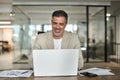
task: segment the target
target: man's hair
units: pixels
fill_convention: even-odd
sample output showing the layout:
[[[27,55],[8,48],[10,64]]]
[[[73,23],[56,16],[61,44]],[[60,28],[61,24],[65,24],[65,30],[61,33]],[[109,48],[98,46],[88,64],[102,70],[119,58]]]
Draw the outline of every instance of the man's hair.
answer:
[[[61,10],[57,10],[53,12],[52,17],[52,18],[56,16],[57,17],[61,17],[61,16],[65,17],[66,21],[67,24],[68,19],[68,15],[65,11]]]

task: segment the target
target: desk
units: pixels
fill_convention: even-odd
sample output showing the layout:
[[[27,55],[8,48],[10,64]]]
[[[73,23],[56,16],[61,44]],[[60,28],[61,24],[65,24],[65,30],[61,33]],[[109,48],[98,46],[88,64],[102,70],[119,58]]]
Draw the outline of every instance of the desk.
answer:
[[[0,51],[1,53],[5,51],[9,51],[9,46],[8,41],[0,41]]]
[[[82,76],[82,77],[78,75],[77,76],[69,77],[35,77],[32,75],[31,77],[27,78],[0,78],[0,80],[120,80],[120,76],[119,78],[120,74],[120,65],[118,65],[114,63],[86,63],[85,66],[85,68],[92,67],[99,67],[104,68],[111,69],[114,74],[115,72],[115,75],[109,76],[110,75],[106,76],[102,76],[92,77],[93,78]]]

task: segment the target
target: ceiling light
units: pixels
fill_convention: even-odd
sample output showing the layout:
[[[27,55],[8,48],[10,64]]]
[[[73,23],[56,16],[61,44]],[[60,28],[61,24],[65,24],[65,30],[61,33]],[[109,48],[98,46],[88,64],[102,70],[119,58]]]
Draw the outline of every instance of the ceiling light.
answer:
[[[10,12],[10,16],[13,17],[11,16],[15,16],[15,12]]]
[[[0,24],[11,24],[11,21],[0,21]]]
[[[110,17],[112,15],[109,13],[107,13],[106,16]]]
[[[10,25],[8,26],[0,26],[0,28],[13,28],[15,26]]]
[[[105,18],[107,19],[107,21],[111,20],[108,18],[110,17]]]

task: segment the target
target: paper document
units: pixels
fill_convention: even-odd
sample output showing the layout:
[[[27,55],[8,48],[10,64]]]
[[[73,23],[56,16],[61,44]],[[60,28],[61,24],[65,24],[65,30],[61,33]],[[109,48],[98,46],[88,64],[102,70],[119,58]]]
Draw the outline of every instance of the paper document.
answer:
[[[6,70],[4,71],[0,71],[0,77],[30,77],[32,75],[33,71],[31,70]]]
[[[107,69],[95,68],[97,67],[93,68],[91,68],[83,70],[81,70],[80,69],[79,74],[82,76],[80,73],[85,72],[93,73],[99,75],[116,75],[113,73],[109,71],[111,70]]]

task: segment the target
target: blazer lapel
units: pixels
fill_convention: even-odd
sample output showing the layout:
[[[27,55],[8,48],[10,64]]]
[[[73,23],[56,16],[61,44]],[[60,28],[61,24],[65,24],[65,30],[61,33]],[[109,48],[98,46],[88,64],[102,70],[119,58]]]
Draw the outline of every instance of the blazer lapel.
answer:
[[[63,34],[62,42],[61,49],[67,49],[68,47],[69,40],[67,39],[69,39],[66,33],[66,31],[64,31],[64,36]]]
[[[52,31],[50,31],[47,37],[48,37],[46,43],[48,49],[53,49],[54,48],[54,44],[52,35]]]

